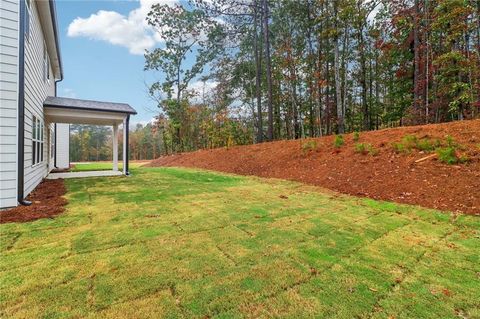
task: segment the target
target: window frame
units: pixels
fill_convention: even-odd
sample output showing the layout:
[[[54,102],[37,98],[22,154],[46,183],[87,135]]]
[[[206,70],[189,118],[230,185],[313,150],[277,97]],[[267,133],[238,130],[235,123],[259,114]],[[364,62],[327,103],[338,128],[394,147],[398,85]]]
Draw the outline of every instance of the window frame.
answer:
[[[32,121],[32,167],[38,166],[44,162],[44,123],[41,119],[34,115],[33,114]]]

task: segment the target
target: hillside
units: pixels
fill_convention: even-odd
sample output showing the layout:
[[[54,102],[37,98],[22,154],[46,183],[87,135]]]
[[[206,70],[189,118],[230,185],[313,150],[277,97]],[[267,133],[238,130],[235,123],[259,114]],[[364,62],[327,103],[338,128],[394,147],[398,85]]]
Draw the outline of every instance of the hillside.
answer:
[[[206,150],[163,157],[151,162],[148,166],[168,166],[193,167],[245,175],[280,178],[316,185],[351,195],[418,205],[448,211],[455,211],[473,214],[480,214],[480,120],[441,124],[406,127],[360,133],[359,139],[355,142],[353,134],[344,135],[344,146],[334,147],[335,136],[330,136],[308,140],[292,140],[237,147]],[[435,151],[421,151],[422,145],[440,143],[444,149],[449,144],[454,146],[457,156],[462,157],[467,162],[449,165],[440,161]],[[374,147],[371,152],[362,152],[358,143],[370,144]],[[412,136],[416,136],[416,141],[412,144]],[[396,149],[392,143],[398,143]],[[419,146],[413,146],[416,142]]]

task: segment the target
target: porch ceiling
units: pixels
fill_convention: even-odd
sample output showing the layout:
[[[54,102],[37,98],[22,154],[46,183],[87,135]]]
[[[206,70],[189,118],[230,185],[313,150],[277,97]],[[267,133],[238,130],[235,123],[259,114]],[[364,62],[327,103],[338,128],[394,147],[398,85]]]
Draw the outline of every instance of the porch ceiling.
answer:
[[[121,124],[128,115],[136,114],[135,110],[127,104],[75,99],[58,97],[47,97],[43,105],[47,122],[54,123],[83,124],[100,125],[110,125]]]

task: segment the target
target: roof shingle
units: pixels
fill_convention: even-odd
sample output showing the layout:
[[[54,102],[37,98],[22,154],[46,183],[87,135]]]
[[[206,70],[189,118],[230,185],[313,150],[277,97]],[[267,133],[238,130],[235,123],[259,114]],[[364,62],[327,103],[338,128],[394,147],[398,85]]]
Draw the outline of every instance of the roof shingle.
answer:
[[[48,96],[42,105],[45,107],[80,109],[94,111],[112,112],[130,114],[138,114],[129,104],[123,103],[117,103],[87,100],[69,98],[61,97],[56,97]]]

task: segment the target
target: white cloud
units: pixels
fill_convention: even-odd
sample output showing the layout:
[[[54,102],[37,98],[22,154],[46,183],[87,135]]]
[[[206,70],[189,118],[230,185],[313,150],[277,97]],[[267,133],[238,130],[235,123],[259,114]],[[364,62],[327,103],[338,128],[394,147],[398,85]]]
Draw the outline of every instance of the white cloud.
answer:
[[[218,84],[218,82],[214,81],[203,81],[197,80],[199,81],[194,82],[189,85],[189,89],[192,90],[201,95],[204,91],[206,94],[215,89]]]
[[[77,96],[76,97],[76,92],[72,89],[68,88],[64,88],[62,93],[63,97],[70,98],[76,98]]]
[[[373,23],[375,22],[376,18],[377,15],[384,6],[383,3],[379,2],[381,3],[376,3],[375,7],[373,9],[368,16],[367,19],[368,22]],[[373,0],[367,0],[368,5],[369,4],[372,3]]]
[[[152,118],[148,120],[142,120],[131,122],[129,126],[131,130],[132,129],[135,129],[138,124],[143,125],[141,126],[146,126],[148,124],[154,124],[155,122],[155,118]]]
[[[201,103],[203,99],[204,93],[206,97],[207,96],[214,90],[215,90],[218,84],[218,82],[214,81],[203,81],[199,80],[194,82],[189,85],[188,89],[194,91],[196,95],[196,96],[193,97],[192,101],[196,103]]]
[[[68,36],[73,37],[86,37],[91,39],[105,41],[111,44],[126,47],[130,53],[140,55],[144,53],[145,49],[151,49],[158,43],[163,41],[146,22],[146,17],[153,4],[159,3],[172,5],[178,2],[175,0],[139,0],[140,7],[132,11],[126,16],[114,11],[109,11],[101,10],[87,18],[78,17],[71,22],[68,28]]]

